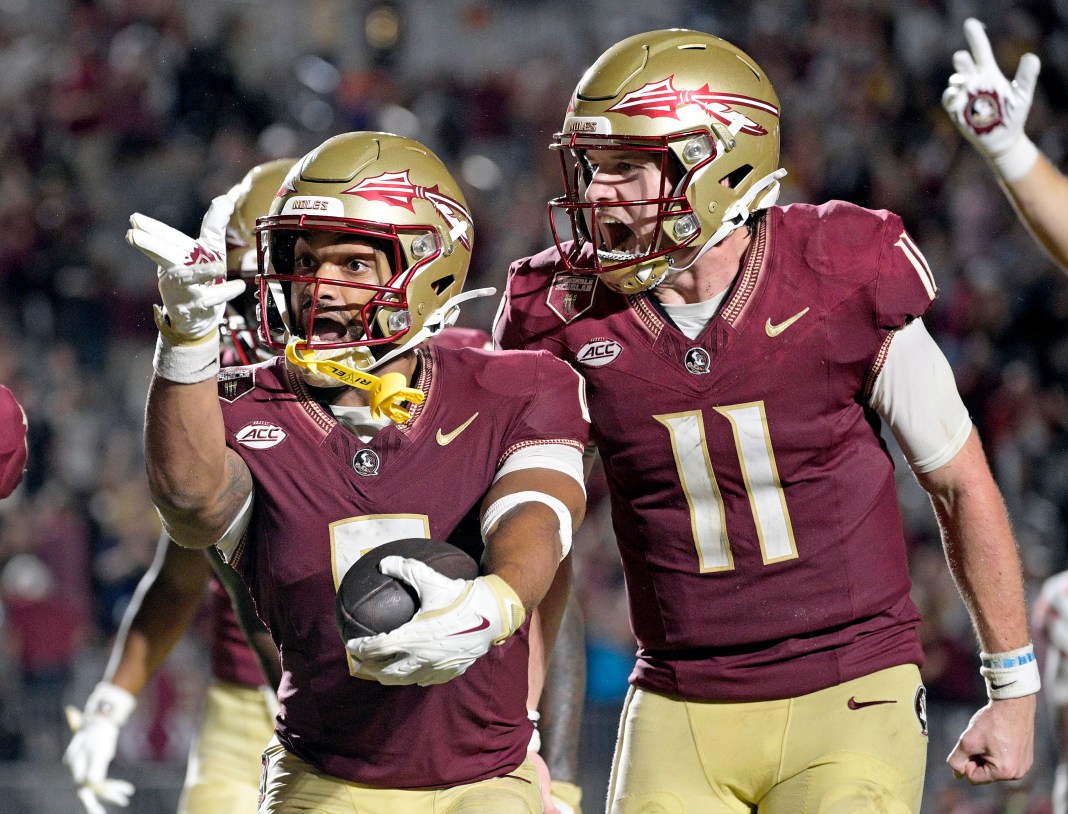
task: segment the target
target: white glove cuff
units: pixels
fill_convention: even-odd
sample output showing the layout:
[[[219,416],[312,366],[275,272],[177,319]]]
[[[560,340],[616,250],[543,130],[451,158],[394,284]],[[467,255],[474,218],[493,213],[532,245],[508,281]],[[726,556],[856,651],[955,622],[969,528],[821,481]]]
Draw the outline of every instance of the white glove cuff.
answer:
[[[988,697],[993,700],[1017,698],[1037,693],[1041,687],[1040,673],[1032,643],[1024,647],[1000,653],[981,653],[981,674],[986,681]]]
[[[990,160],[998,174],[1007,182],[1013,182],[1023,177],[1033,168],[1038,156],[1038,149],[1025,134],[1021,134],[1009,149],[999,155],[991,156]]]
[[[507,512],[519,505],[530,502],[540,502],[552,509],[557,515],[559,522],[559,533],[561,545],[560,561],[570,552],[572,545],[572,520],[570,512],[560,499],[542,492],[530,490],[511,493],[504,496],[492,503],[486,512],[481,525],[482,538],[485,543],[489,532]]]
[[[217,330],[203,340],[194,344],[176,344],[162,333],[158,335],[153,364],[156,374],[163,379],[182,384],[193,384],[215,377],[220,369],[219,358],[220,342]]]
[[[119,728],[123,727],[136,707],[136,698],[129,692],[109,682],[101,681],[96,686],[87,700],[84,711],[86,717],[104,718]]]

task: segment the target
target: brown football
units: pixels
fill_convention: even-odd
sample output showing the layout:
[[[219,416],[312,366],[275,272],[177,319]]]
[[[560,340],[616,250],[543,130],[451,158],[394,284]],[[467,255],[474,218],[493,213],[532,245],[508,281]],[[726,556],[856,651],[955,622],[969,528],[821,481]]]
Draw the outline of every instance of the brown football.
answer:
[[[394,555],[418,559],[445,576],[456,579],[473,579],[479,575],[479,566],[472,557],[454,545],[445,542],[420,538],[412,538],[393,541],[376,547],[357,560],[343,576],[335,601],[336,621],[343,643],[353,638],[388,632],[410,620],[418,609],[418,598],[413,588],[403,581],[381,573],[378,566],[383,557]]]

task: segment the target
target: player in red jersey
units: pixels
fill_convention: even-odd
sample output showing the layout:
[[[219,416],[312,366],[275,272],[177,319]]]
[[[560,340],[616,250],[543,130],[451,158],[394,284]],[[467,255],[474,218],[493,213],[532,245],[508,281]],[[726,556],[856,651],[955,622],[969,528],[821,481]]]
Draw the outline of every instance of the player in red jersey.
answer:
[[[971,17],[964,22],[964,34],[969,49],[956,52],[953,58],[954,71],[941,101],[957,128],[988,162],[1021,221],[1062,270],[1068,271],[1068,220],[1063,216],[1068,204],[1068,180],[1024,133],[1040,69],[1040,58],[1028,52],[1021,57],[1011,82],[999,69],[982,23]],[[1052,796],[1054,814],[1068,814],[1068,572],[1063,571],[1045,580],[1032,613],[1036,646],[1044,653],[1045,696],[1054,717],[1054,729],[1058,747],[1058,759]]]
[[[146,455],[153,494],[170,535],[181,544],[202,548],[211,539],[246,582],[282,656],[276,740],[265,752],[260,811],[388,812],[542,811],[539,783],[526,751],[533,730],[527,715],[527,615],[547,593],[584,509],[580,455],[589,434],[579,375],[547,353],[504,353],[428,346],[425,340],[455,320],[460,302],[483,291],[461,294],[472,247],[472,221],[459,188],[436,156],[414,141],[385,133],[350,133],[332,138],[298,162],[265,218],[260,218],[260,303],[265,337],[286,355],[257,365],[219,371],[213,347],[224,302],[241,288],[218,280],[227,199],[214,201],[196,241],[141,215],[132,216],[128,240],[158,263],[163,310],[146,415]],[[384,541],[415,536],[447,540],[481,559],[484,575],[469,581],[449,580],[413,559],[385,558],[381,570],[409,582],[422,600],[416,618],[390,633],[342,642],[334,623],[335,588],[354,559]]]
[[[115,752],[119,731],[133,712],[138,696],[174,648],[210,592],[212,682],[209,686],[178,809],[179,814],[216,814],[223,811],[254,811],[258,798],[262,751],[272,735],[277,704],[273,693],[280,677],[277,650],[256,617],[248,592],[212,549],[206,552],[179,547],[162,535],[152,567],[143,578],[123,618],[103,680],[96,685],[83,711],[69,711],[77,730],[65,754],[88,814],[104,814],[103,801],[122,805],[134,790],[128,782],[106,777]],[[256,273],[255,219],[267,210],[294,159],[278,159],[254,167],[230,193],[236,204],[226,232],[227,276],[232,279],[252,279]],[[223,330],[222,364],[235,365],[272,356],[256,338],[255,300],[248,294],[228,305]]]
[[[970,17],[963,23],[968,49],[957,51],[953,58],[954,72],[942,97],[942,103],[953,122],[964,136],[990,164],[1002,188],[1021,220],[1062,269],[1068,270],[1068,221],[1063,214],[1068,205],[1068,179],[1027,137],[1024,126],[1030,110],[1041,64],[1037,55],[1026,53],[1020,59],[1014,78],[1010,81],[999,69],[982,23]]]
[[[10,496],[21,482],[25,471],[28,452],[27,439],[27,422],[25,412],[9,388],[0,384],[0,499]]]
[[[1004,507],[946,361],[920,320],[937,294],[930,268],[895,214],[839,203],[777,207],[779,102],[767,77],[747,54],[717,37],[675,29],[626,38],[603,54],[580,80],[555,143],[565,169],[566,194],[550,203],[556,246],[512,266],[494,335],[502,347],[547,349],[577,367],[587,380],[593,439],[604,463],[638,651],[608,793],[610,812],[918,812],[928,745],[925,696],[918,669],[922,661],[891,458],[879,435],[881,419],[890,425],[941,521],[948,560],[976,626],[991,701],[973,719],[948,760],[954,772],[976,783],[1021,777],[1032,763],[1037,668],[1028,636],[1020,567]]]

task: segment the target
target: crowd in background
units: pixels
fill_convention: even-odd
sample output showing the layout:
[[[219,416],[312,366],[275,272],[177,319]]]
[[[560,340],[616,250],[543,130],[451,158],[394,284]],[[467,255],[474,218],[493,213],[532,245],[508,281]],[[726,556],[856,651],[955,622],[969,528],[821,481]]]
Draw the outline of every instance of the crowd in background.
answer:
[[[982,160],[957,134],[939,104],[966,15],[986,21],[1001,65],[1010,77],[1025,50],[1040,54],[1044,64],[1027,132],[1054,163],[1064,166],[1068,135],[1068,3],[946,0],[766,0],[753,4],[674,0],[645,4],[605,0],[453,0],[376,2],[353,0],[0,0],[0,380],[14,391],[29,415],[30,465],[23,486],[0,506],[0,762],[57,766],[68,736],[61,706],[81,703],[98,678],[124,607],[153,556],[159,527],[143,475],[141,426],[155,333],[150,306],[158,300],[153,269],[123,241],[128,215],[139,210],[194,235],[206,204],[261,160],[302,154],[332,133],[376,128],[414,136],[435,150],[462,181],[478,227],[469,287],[502,286],[508,263],[549,243],[545,202],[560,190],[558,158],[547,149],[575,83],[590,60],[621,36],[658,27],[690,27],[721,35],[747,50],[773,80],[782,104],[783,203],[838,198],[899,213],[936,274],[941,294],[926,322],[948,356],[1010,508],[1032,594],[1046,575],[1068,566],[1068,282],[1023,231]],[[961,722],[984,698],[973,635],[944,563],[930,505],[905,466],[899,469],[917,604],[925,616],[926,680],[932,708],[931,812],[1045,811],[1050,766],[1048,731],[1042,731],[1032,779],[981,795],[966,795],[941,763]],[[590,484],[591,511],[577,537],[578,583],[590,641],[588,753],[598,760],[611,740],[634,649],[601,479]],[[207,671],[202,639],[186,639],[141,702],[136,723],[124,731],[117,765],[183,761]],[[461,324],[489,329],[496,298],[467,304]]]

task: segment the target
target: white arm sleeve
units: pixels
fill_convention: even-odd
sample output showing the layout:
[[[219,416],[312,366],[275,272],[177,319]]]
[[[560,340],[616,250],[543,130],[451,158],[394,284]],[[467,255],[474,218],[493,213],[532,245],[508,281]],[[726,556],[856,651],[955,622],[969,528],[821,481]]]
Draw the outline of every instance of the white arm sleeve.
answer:
[[[254,490],[250,490],[248,497],[237,515],[221,539],[215,544],[224,559],[228,564],[232,564],[231,558],[249,525],[251,519],[253,506]]]
[[[577,481],[585,494],[582,453],[578,450],[563,444],[539,444],[520,449],[508,457],[494,476],[494,482],[510,472],[531,468],[543,468],[555,470],[572,477]]]
[[[891,342],[885,363],[872,388],[869,403],[887,422],[914,472],[930,472],[948,463],[963,446],[972,429],[972,423],[957,389],[950,364],[920,320],[916,319],[896,332]]]

